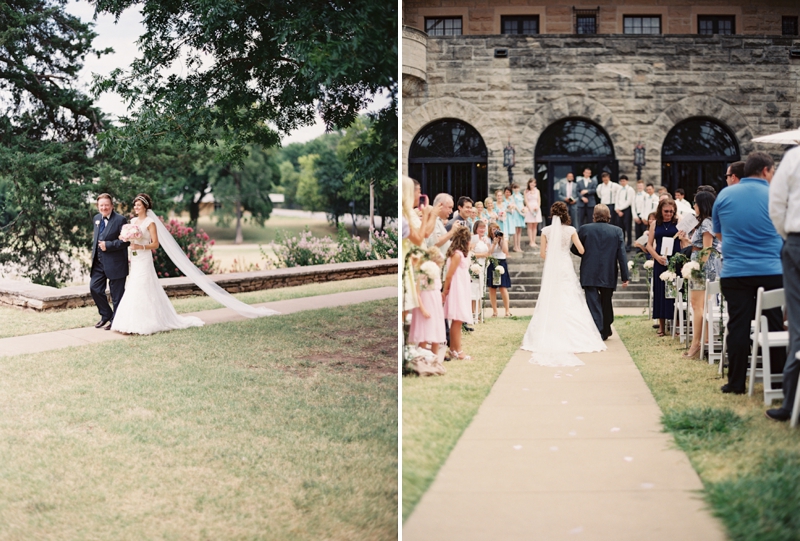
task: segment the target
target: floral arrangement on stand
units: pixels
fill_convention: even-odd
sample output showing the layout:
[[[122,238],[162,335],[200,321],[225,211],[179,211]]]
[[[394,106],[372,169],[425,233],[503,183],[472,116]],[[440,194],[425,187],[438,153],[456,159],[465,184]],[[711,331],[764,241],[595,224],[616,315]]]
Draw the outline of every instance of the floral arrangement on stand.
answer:
[[[469,273],[471,278],[476,280],[480,278],[481,266],[478,262],[477,259],[473,253],[470,253],[470,260]]]
[[[683,254],[679,252],[677,252],[668,259],[668,266],[666,271],[662,272],[659,278],[665,282],[666,287],[665,298],[675,298],[677,294],[677,288],[678,266],[683,265],[690,260]]]
[[[633,256],[633,258],[628,261],[629,279],[632,282],[639,282],[640,278],[640,272],[639,268],[640,264],[646,264],[647,261],[646,254],[641,252]]]

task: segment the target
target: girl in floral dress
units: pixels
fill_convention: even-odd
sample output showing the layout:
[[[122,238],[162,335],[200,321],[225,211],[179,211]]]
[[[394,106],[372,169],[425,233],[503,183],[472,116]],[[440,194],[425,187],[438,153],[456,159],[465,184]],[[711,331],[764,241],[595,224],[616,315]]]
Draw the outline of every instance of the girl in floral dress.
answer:
[[[450,345],[451,357],[455,359],[471,359],[462,351],[461,344],[462,323],[473,324],[471,304],[471,282],[468,269],[469,265],[468,255],[471,236],[470,230],[464,227],[459,227],[453,237],[447,252],[448,262],[448,270],[442,293],[442,298],[444,302],[444,318],[450,320]]]
[[[422,347],[430,348],[433,353],[438,353],[439,344],[446,342],[445,319],[442,305],[441,290],[441,265],[445,262],[439,248],[433,247],[426,252],[430,260],[421,264],[417,277],[420,306],[412,310],[412,319],[408,337],[410,343],[415,343]]]

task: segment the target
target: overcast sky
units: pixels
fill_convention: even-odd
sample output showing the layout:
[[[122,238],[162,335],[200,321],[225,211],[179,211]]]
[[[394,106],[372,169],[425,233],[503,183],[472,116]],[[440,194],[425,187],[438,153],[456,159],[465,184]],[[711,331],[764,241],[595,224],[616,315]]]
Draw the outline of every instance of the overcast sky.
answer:
[[[94,42],[94,48],[101,50],[111,46],[115,52],[99,58],[93,56],[87,57],[80,78],[87,89],[91,82],[93,73],[106,75],[116,68],[128,68],[138,52],[135,42],[144,31],[141,14],[138,9],[129,9],[122,14],[119,20],[116,24],[112,15],[104,15],[97,17],[95,30],[98,35]],[[305,142],[325,133],[325,126],[318,116],[315,124],[298,129],[282,139],[282,144],[286,145],[293,142]],[[117,94],[105,93],[97,101],[97,105],[104,111],[115,116],[121,116],[127,113],[125,104]],[[87,0],[69,1],[67,11],[85,21],[91,20],[94,16],[94,8]],[[367,110],[374,110],[384,106],[389,100],[381,96]]]

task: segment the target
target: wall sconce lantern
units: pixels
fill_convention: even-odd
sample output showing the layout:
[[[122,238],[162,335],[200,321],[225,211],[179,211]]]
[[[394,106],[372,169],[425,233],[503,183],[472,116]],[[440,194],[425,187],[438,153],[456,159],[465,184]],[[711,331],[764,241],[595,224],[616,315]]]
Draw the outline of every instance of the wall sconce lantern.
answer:
[[[641,170],[646,164],[645,152],[646,150],[643,144],[639,142],[634,149],[634,164],[637,168],[637,181],[641,179]]]

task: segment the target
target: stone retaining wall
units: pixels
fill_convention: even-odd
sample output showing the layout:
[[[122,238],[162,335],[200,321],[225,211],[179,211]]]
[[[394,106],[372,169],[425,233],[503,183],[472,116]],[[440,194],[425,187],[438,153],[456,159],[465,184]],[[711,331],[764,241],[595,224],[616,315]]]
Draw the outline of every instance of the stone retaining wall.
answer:
[[[210,276],[218,285],[231,293],[237,293],[318,283],[398,273],[398,259],[370,261],[299,267],[266,271],[224,274]],[[0,305],[11,306],[39,311],[80,307],[94,304],[90,294],[88,285],[69,287],[60,289],[17,281],[0,279]],[[185,277],[159,279],[159,282],[170,297],[180,297],[206,294]]]

